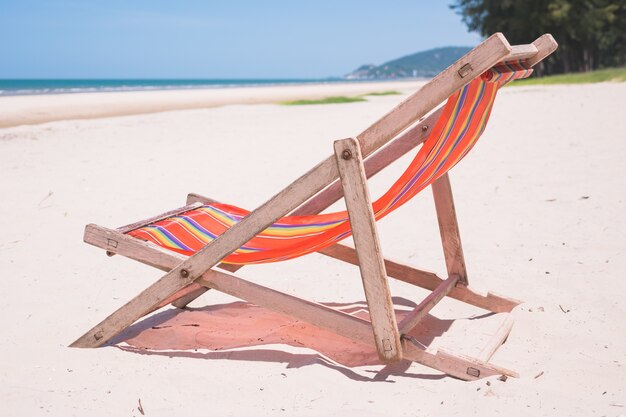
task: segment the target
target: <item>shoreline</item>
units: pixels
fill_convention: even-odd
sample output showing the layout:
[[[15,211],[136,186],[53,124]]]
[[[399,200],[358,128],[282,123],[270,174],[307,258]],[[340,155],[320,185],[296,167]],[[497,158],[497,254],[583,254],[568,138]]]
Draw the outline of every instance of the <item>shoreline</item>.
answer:
[[[242,87],[136,91],[79,93],[32,95],[20,95],[0,97],[0,129],[24,125],[35,125],[54,121],[102,118],[156,113],[168,111],[198,109],[241,104],[269,104],[302,99],[317,99],[339,95],[354,95],[393,90],[404,92],[414,91],[426,82],[421,80],[409,81],[385,81],[354,83],[311,84],[254,86]]]

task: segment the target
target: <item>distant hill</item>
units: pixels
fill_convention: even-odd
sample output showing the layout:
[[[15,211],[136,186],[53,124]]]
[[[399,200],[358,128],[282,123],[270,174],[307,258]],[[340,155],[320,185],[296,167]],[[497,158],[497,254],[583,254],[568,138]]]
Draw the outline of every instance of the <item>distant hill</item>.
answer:
[[[470,47],[443,47],[420,52],[390,61],[378,66],[371,64],[363,65],[345,76],[348,79],[391,79],[413,77],[431,77],[437,74],[441,71],[446,68],[471,49]]]

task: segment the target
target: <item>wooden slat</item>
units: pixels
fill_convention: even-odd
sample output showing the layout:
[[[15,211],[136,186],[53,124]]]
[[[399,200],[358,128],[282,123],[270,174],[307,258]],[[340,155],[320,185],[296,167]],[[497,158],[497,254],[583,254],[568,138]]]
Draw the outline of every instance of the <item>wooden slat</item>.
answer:
[[[558,48],[558,44],[551,34],[544,34],[532,43],[538,50],[538,54],[530,58],[525,62],[532,67],[536,65],[554,52]]]
[[[376,129],[381,129],[388,124],[390,119],[398,118],[399,123],[406,119],[407,107],[415,106],[418,98],[423,94],[432,94],[424,99],[429,104],[421,107],[413,120],[417,120],[442,102],[459,88],[471,81],[468,77],[460,77],[457,72],[466,62],[471,62],[474,76],[480,74],[498,62],[510,48],[507,41],[499,34],[495,34],[488,39],[447,69],[421,89],[416,92],[369,128],[359,135],[359,140],[366,141],[368,137],[379,138],[379,133]],[[424,140],[440,116],[442,108],[431,114],[422,122],[408,132],[389,150],[381,149],[382,155],[366,163],[367,170],[371,172],[368,177],[374,175]],[[324,210],[339,199],[342,195],[340,185],[338,181],[291,213],[293,215],[316,214]],[[404,122],[401,126],[391,127],[387,136],[387,141],[408,126],[409,122]],[[193,193],[188,196],[188,202],[197,201],[207,201],[207,198]],[[219,267],[234,273],[243,266],[222,264]],[[191,296],[174,303],[178,307],[183,307],[193,300]],[[446,87],[445,82],[450,82],[454,85]],[[396,115],[401,109],[402,117]],[[419,142],[415,140],[415,136],[419,138]]]
[[[165,219],[194,209],[201,206],[201,203],[188,203],[185,206],[168,211],[146,219],[135,222],[134,223],[117,228],[116,230],[122,233],[127,233],[131,231],[145,226]]]
[[[184,269],[188,272],[190,277],[195,278],[243,245],[258,233],[269,226],[325,187],[331,182],[338,177],[338,170],[333,158],[329,157],[281,191],[219,236],[210,244],[206,246],[179,266],[176,271],[172,271],[171,274],[178,274]]]
[[[442,280],[435,273],[414,268],[395,262],[385,258],[384,261],[387,276],[429,289],[433,289],[432,286],[436,287]],[[358,258],[355,249],[346,245],[339,243],[319,251],[319,253],[348,263],[358,266]],[[409,279],[401,279],[408,275],[412,277]]]
[[[224,254],[209,267],[213,267],[218,262],[244,244],[259,232],[263,230],[307,200],[329,184],[338,177],[338,170],[333,155],[305,174],[285,189],[227,230],[210,244],[206,246],[193,256],[193,265],[207,265],[211,263],[210,259],[215,259],[220,254]],[[180,308],[184,307],[189,302],[194,301],[191,295],[176,302],[175,305]],[[234,272],[241,266],[230,266],[226,264],[220,264],[220,268]],[[196,194],[189,194],[188,199],[203,201],[203,197]],[[191,260],[189,264],[181,265],[181,269],[193,271]],[[202,270],[198,266],[194,266],[196,270]]]
[[[370,345],[374,343],[372,327],[368,321],[356,317],[317,303],[301,299],[239,278],[227,273],[211,270],[204,274],[197,282],[219,291],[274,311],[314,325],[321,328]]]
[[[175,252],[165,251],[153,244],[136,239],[113,230],[90,224],[84,238],[86,242],[104,249],[110,248],[109,242],[113,237],[117,242],[116,249],[119,254],[163,270],[174,268],[186,257]],[[405,341],[403,348],[405,358],[444,372],[464,380],[473,380],[493,375],[503,375],[516,376],[514,372],[499,367],[479,360],[449,353],[441,350],[433,352],[428,352],[426,347]],[[354,317],[346,319],[342,315],[338,321],[347,328],[346,333],[352,338],[369,344],[373,343],[371,325],[367,322]],[[260,295],[252,289],[252,297],[248,293],[247,284],[238,278],[237,280],[213,281],[203,281],[202,284],[212,286],[220,286],[235,296],[245,299],[256,297]],[[282,297],[272,294],[270,299],[273,306],[281,304]],[[328,315],[333,321],[332,328],[336,331],[338,326],[334,315]],[[316,316],[308,314],[299,316],[304,321]],[[264,297],[260,297],[255,303],[265,305]],[[245,290],[234,293],[241,284]],[[73,343],[73,347],[85,347],[78,343]],[[295,305],[289,300],[290,309]],[[282,313],[291,314],[285,308]],[[307,310],[312,305],[307,304]],[[467,371],[471,368],[471,374]],[[324,324],[318,323],[320,327]],[[201,278],[206,277],[208,273]]]
[[[533,44],[528,44],[524,45],[518,45],[512,46],[511,51],[507,56],[503,58],[503,62],[522,60],[528,59],[533,57],[537,55],[538,51],[537,47]]]
[[[213,270],[209,270],[198,279],[195,283],[212,288],[235,297],[307,322],[317,326],[368,344],[373,345],[372,329],[369,322],[350,315],[316,303],[311,302],[258,285],[229,274]],[[105,249],[109,246],[109,240],[114,239],[118,242],[116,248],[122,255],[156,267],[162,270],[174,269],[186,256],[170,251],[162,251],[160,247],[96,225],[89,225],[85,241],[90,244]]]
[[[511,47],[502,33],[496,33],[488,38],[430,81],[388,113],[357,136],[361,146],[361,154],[366,157],[386,143],[387,141],[425,115],[445,100],[452,94],[501,60],[510,53]],[[464,68],[461,75],[459,71]]]
[[[460,285],[451,289],[448,296],[463,302],[497,313],[504,312],[508,312],[521,303],[520,301],[491,293],[483,294],[477,292],[467,286]],[[385,268],[388,276],[395,279],[433,291],[444,281],[434,273],[417,269],[392,260],[385,259]],[[353,248],[341,244],[336,244],[319,252],[323,254],[355,265],[358,265],[358,259]]]
[[[481,360],[485,361],[489,361],[498,349],[505,341],[509,335],[512,329],[513,325],[515,321],[515,314],[517,310],[514,310],[510,313],[508,313],[506,318],[496,332],[489,341],[488,343],[482,350],[478,357]]]
[[[433,291],[415,308],[402,320],[398,326],[401,334],[405,334],[410,332],[432,309],[437,304],[445,297],[456,284],[460,278],[458,275],[454,275],[444,281]]]
[[[360,142],[362,155],[366,156],[377,150],[402,131],[436,107],[454,92],[499,61],[511,51],[511,47],[502,33],[496,33],[484,41],[430,81],[359,135],[357,138]],[[197,266],[202,265],[202,269],[207,269],[245,243],[256,234],[293,209],[294,204],[298,205],[318,192],[339,176],[333,162],[334,158],[329,157],[228,230],[209,245],[190,258],[179,269],[186,268],[193,275]],[[471,63],[471,76],[461,77],[458,73],[459,69]],[[220,258],[213,262],[216,257]]]
[[[404,155],[425,141],[443,111],[443,107],[440,107],[408,130],[392,140],[388,145],[371,155],[364,161],[364,165],[367,178],[372,177]],[[324,210],[343,197],[343,192],[339,179],[289,214],[290,215],[309,215],[321,213]],[[199,202],[205,204],[215,203],[219,201],[196,193],[189,193],[187,197],[187,204]]]
[[[423,120],[396,138],[385,147],[381,149],[369,157],[364,161],[365,172],[368,179],[372,177],[398,159],[419,145],[427,138],[442,112],[443,106],[429,115]],[[320,213],[344,196],[340,181],[335,182],[298,208],[290,215],[310,215]]]
[[[378,237],[376,229],[376,222],[373,213],[358,141],[351,138],[333,142],[338,166],[357,255],[359,260],[359,265],[378,353],[381,360],[385,362],[395,362],[402,359],[402,349],[393,305],[389,289]]]
[[[468,280],[464,257],[452,192],[448,173],[445,173],[433,183],[431,187],[433,193],[436,210],[448,276],[459,275],[461,284],[468,285]]]

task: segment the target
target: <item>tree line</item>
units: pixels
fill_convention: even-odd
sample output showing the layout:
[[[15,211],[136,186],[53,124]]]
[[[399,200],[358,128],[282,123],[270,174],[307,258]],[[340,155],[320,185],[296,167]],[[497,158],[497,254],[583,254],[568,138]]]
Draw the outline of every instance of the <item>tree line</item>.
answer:
[[[502,32],[512,44],[528,43],[544,33],[551,33],[559,44],[559,49],[536,70],[541,74],[550,74],[589,71],[600,68],[622,66],[626,64],[626,1],[586,0],[457,0],[450,7],[459,13],[470,31],[475,31],[484,36],[497,32]]]

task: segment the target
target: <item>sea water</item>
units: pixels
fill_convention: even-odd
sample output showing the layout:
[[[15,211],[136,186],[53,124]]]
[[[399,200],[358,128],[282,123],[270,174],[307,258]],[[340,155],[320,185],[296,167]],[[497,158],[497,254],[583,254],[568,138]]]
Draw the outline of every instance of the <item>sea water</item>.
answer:
[[[324,79],[0,79],[0,96],[19,95],[75,93],[156,90],[172,90],[210,88],[222,88],[256,86],[289,85],[322,83],[353,82],[340,78],[328,78]]]

